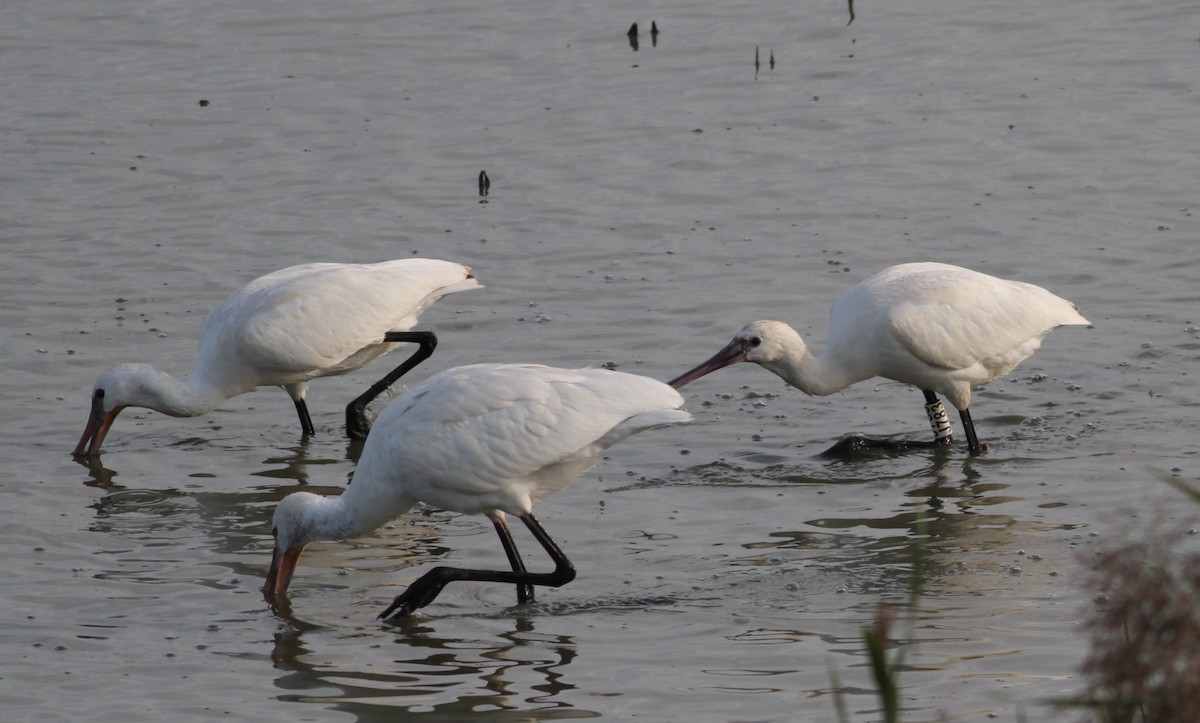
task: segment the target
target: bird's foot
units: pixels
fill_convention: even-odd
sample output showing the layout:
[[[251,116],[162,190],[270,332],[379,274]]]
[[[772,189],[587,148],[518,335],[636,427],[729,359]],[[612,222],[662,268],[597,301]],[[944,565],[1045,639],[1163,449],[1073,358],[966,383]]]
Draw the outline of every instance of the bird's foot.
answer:
[[[397,618],[406,617],[412,612],[419,607],[406,598],[406,593],[396,597],[389,607],[380,614],[376,619]]]
[[[346,434],[348,438],[361,440],[367,437],[371,427],[371,424],[367,417],[365,410],[361,409],[348,407],[346,411]]]
[[[381,613],[377,619],[405,617],[416,610],[426,606],[434,600],[446,583],[428,579],[428,573],[409,586],[407,590],[396,597],[388,608]],[[433,573],[442,568],[436,568],[429,573]]]
[[[900,438],[882,437],[870,437],[863,435],[852,434],[844,436],[819,456],[829,458],[852,457],[865,452],[881,451],[886,452],[902,452],[914,449],[926,449],[945,446],[949,444],[949,440],[942,441],[926,440],[913,440]]]
[[[413,594],[414,590],[412,588],[397,596],[389,606],[376,619],[395,618],[405,617],[416,610],[428,604],[432,599],[420,600]]]
[[[517,587],[518,604],[523,604],[535,602],[534,585],[520,584]]]

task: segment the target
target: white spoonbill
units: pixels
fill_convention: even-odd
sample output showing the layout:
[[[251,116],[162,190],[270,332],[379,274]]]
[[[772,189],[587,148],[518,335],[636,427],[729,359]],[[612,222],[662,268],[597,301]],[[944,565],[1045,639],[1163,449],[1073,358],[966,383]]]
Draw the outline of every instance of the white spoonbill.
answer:
[[[755,362],[807,394],[821,396],[832,394],[857,382],[878,376],[917,386],[925,395],[927,412],[935,434],[934,444],[949,444],[953,432],[938,396],[939,392],[958,409],[971,454],[982,452],[969,412],[972,388],[1002,377],[1038,349],[1044,337],[1059,326],[1088,324],[1075,305],[1036,285],[1003,279],[943,263],[909,263],[886,268],[843,293],[832,306],[826,347],[821,355],[813,354],[795,330],[779,321],[756,321],[746,325],[718,354],[670,382],[676,389],[711,372],[737,362]]]
[[[198,365],[190,377],[183,382],[147,364],[121,364],[103,373],[95,383],[88,422],[74,454],[96,456],[116,416],[127,406],[149,408],[171,416],[190,417],[207,413],[225,400],[263,386],[281,386],[293,399],[305,436],[315,432],[305,401],[309,379],[352,372],[408,341],[420,345],[415,354],[347,406],[347,435],[362,439],[369,428],[364,407],[392,383],[431,354],[438,340],[431,331],[410,331],[423,311],[447,294],[481,287],[469,269],[461,264],[433,259],[401,259],[372,264],[315,263],[290,267],[257,278],[229,296],[205,318],[200,331]]]
[[[415,581],[378,617],[403,616],[430,603],[450,581],[469,580],[516,584],[519,604],[533,600],[533,585],[562,586],[576,577],[574,567],[532,514],[534,502],[569,485],[593,465],[604,450],[638,431],[691,420],[679,393],[666,384],[646,377],[601,369],[564,369],[535,365],[478,364],[449,369],[432,376],[390,402],[375,421],[350,484],[340,496],[328,497],[296,491],[281,501],[273,517],[274,553],[263,591],[269,597],[285,594],[304,547],[311,542],[352,538],[370,532],[421,502],[453,512],[486,515],[493,523],[511,565],[512,571],[436,567]],[[527,573],[507,527],[506,514],[519,518],[551,557],[556,568],[550,573]]]

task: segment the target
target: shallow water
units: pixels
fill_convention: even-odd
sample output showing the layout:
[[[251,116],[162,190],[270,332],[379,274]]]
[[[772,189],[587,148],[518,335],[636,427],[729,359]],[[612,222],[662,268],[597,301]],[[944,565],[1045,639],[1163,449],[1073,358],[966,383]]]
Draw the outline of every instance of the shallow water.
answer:
[[[907,720],[1042,720],[1054,715],[1046,701],[1080,691],[1081,553],[1140,520],[1192,514],[1150,470],[1196,475],[1198,315],[1196,32],[1185,4],[916,2],[863,6],[847,28],[844,6],[773,3],[536,4],[240,3],[67,2],[4,5],[0,33],[7,54],[0,111],[0,321],[4,329],[0,466],[5,627],[0,699],[7,720],[223,718],[255,720],[375,720],[403,711],[422,720],[835,721],[834,690],[841,690],[854,720],[879,720],[859,633],[882,603],[905,600],[914,553],[928,553],[929,575],[906,645],[902,695]],[[130,409],[109,434],[101,468],[71,461],[95,374],[120,361],[149,361],[181,377],[190,371],[202,315],[242,282],[285,265],[316,260],[369,261],[420,254],[469,263],[488,288],[444,299],[424,317],[442,343],[414,378],[471,361],[531,361],[568,366],[607,364],[666,380],[708,356],[751,318],[784,318],[821,346],[828,306],[843,288],[894,262],[937,259],[1040,284],[1077,303],[1094,327],[1060,329],[1017,372],[977,393],[973,413],[990,453],[971,460],[962,449],[829,460],[818,455],[844,433],[927,435],[917,391],[878,380],[810,400],[761,369],[742,364],[687,387],[696,424],[644,433],[613,449],[595,472],[539,506],[539,517],[581,571],[576,581],[517,609],[510,587],[453,585],[422,615],[397,625],[376,623],[376,613],[431,564],[493,565],[502,559],[487,521],[423,509],[364,539],[311,547],[297,572],[289,611],[268,609],[258,591],[270,557],[269,518],[275,502],[299,486],[334,493],[352,474],[357,449],[340,437],[341,407],[385,367],[314,383],[309,401],[320,434],[303,443],[283,392],[263,389],[190,421]],[[636,53],[624,33],[634,20],[643,30]],[[491,177],[490,195],[478,196],[479,170]]]

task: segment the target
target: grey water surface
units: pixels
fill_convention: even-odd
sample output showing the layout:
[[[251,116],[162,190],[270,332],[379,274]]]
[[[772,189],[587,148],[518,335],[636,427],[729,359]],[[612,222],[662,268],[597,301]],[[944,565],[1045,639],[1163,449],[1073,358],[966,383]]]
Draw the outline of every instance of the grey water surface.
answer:
[[[1156,469],[1196,478],[1200,320],[1198,194],[1200,45],[1195,5],[1173,2],[858,2],[853,25],[839,2],[320,2],[16,1],[0,5],[0,327],[0,499],[3,619],[0,700],[4,720],[521,721],[576,719],[671,721],[833,721],[839,692],[856,722],[881,719],[859,635],[882,603],[906,600],[914,554],[928,554],[926,589],[910,625],[897,628],[909,662],[900,677],[905,720],[1051,720],[1051,701],[1080,692],[1087,551],[1138,526],[1189,520],[1195,511],[1155,477]],[[365,262],[418,255],[470,264],[487,289],[446,298],[423,317],[442,344],[410,379],[478,360],[602,365],[667,380],[715,352],[747,320],[779,317],[822,346],[828,307],[842,290],[891,263],[935,259],[1042,285],[1077,303],[1094,326],[1060,329],[1016,372],[976,393],[973,413],[989,453],[970,459],[963,448],[829,459],[818,454],[845,433],[929,435],[917,390],[875,379],[826,398],[808,398],[758,367],[740,364],[685,389],[695,424],[647,432],[612,449],[598,469],[539,506],[539,517],[580,570],[576,581],[517,608],[511,586],[454,584],[422,614],[395,626],[374,620],[391,598],[432,565],[504,566],[488,521],[423,508],[363,539],[312,546],[299,564],[288,609],[272,609],[258,592],[270,558],[273,504],[299,487],[334,494],[351,478],[358,448],[341,437],[342,406],[389,367],[313,382],[309,401],[319,434],[304,442],[284,392],[263,388],[192,420],[129,409],[115,423],[98,467],[72,461],[95,375],[119,361],[147,361],[181,377],[191,371],[202,316],[242,282],[280,267],[310,261]],[[548,564],[522,535],[530,566]],[[625,32],[633,21],[643,29],[635,52]]]

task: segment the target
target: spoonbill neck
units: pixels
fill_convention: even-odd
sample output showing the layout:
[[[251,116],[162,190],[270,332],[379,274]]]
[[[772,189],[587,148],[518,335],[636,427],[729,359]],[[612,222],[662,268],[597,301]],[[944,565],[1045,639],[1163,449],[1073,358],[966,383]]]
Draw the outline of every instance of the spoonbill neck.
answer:
[[[213,409],[227,399],[248,390],[213,383],[199,370],[186,381],[182,381],[149,365],[143,364],[125,364],[114,368],[101,377],[96,388],[106,390],[110,405],[142,407],[175,417],[191,417],[201,415]]]
[[[349,539],[363,535],[379,527],[390,519],[377,515],[371,514],[374,510],[369,506],[361,508],[353,504],[353,500],[346,490],[341,496],[321,496],[315,495],[306,500],[306,542]]]
[[[370,477],[370,472],[361,468],[355,472],[353,482],[338,496],[323,496],[305,492],[294,493],[285,499],[277,512],[277,521],[281,515],[292,520],[285,546],[304,545],[318,541],[350,539],[366,535],[411,509],[418,501],[405,493],[401,485],[389,478],[387,485],[381,485]]]
[[[782,353],[773,358],[754,361],[781,378],[790,385],[811,396],[825,396],[835,393],[868,376],[855,376],[842,367],[831,363],[822,355],[815,355],[802,343],[789,345]]]
[[[242,390],[232,391],[215,386],[194,377],[182,382],[167,376],[171,383],[163,385],[161,389],[160,405],[156,410],[172,416],[187,417],[202,415],[212,410],[229,398],[241,394]]]

